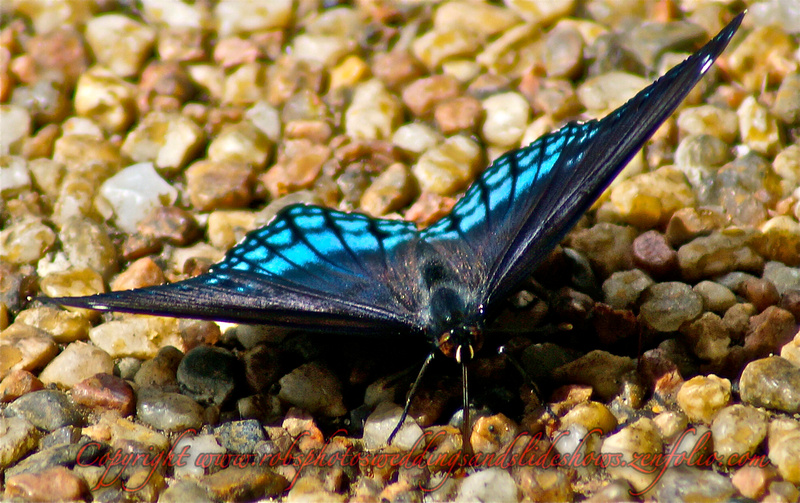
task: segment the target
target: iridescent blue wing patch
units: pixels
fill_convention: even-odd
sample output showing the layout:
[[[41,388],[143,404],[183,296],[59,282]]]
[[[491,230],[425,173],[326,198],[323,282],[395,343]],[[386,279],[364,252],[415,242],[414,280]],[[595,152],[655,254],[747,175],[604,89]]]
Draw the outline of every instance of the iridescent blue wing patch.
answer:
[[[303,328],[392,329],[407,331],[414,328],[415,321],[411,313],[418,308],[409,296],[398,294],[395,288],[408,282],[403,269],[396,266],[417,238],[416,226],[406,221],[374,219],[363,215],[344,213],[314,206],[295,205],[283,209],[269,225],[250,233],[206,274],[179,283],[128,291],[114,292],[87,297],[57,298],[52,300],[64,305],[105,310],[277,325]]]
[[[471,186],[449,215],[422,232],[422,238],[443,247],[467,244],[487,272],[480,295],[488,305],[502,298],[532,270],[558,243],[581,216],[687,95],[725,48],[740,24],[744,14],[740,14],[710,42],[602,120],[583,123],[571,123],[523,148],[504,154]]]

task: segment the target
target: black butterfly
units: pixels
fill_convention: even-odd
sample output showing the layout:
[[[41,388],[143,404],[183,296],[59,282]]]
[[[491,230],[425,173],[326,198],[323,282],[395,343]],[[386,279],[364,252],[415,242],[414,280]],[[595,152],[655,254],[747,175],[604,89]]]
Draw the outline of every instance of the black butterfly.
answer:
[[[469,189],[448,215],[421,232],[410,222],[380,219],[313,206],[296,205],[285,208],[266,226],[251,233],[206,274],[174,284],[84,297],[51,298],[59,304],[83,308],[261,324],[330,331],[418,334],[427,338],[435,350],[427,357],[423,372],[437,349],[460,362],[466,390],[466,365],[481,345],[484,326],[498,305],[548,254],[677,106],[723,51],[741,23],[743,12],[701,49],[602,120],[570,124],[496,160]],[[464,432],[469,424],[466,391],[464,398]]]

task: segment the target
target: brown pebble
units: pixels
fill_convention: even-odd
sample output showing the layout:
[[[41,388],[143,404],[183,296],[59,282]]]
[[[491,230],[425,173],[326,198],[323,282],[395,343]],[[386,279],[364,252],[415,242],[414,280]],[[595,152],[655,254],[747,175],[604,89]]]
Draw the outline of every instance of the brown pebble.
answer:
[[[53,155],[53,150],[56,139],[61,135],[61,128],[56,124],[48,124],[40,129],[37,133],[26,140],[24,144],[22,153],[24,157],[28,159],[45,158],[49,158]]]
[[[73,28],[69,27],[55,29],[47,33],[32,37],[26,44],[27,52],[35,63],[38,72],[56,72],[64,77],[63,83],[66,89],[71,89],[75,84],[80,76],[87,71],[89,59],[83,41],[83,36]]]
[[[779,307],[788,311],[792,313],[796,320],[800,320],[800,290],[788,290],[782,295]]]
[[[410,221],[414,222],[421,227],[425,227],[436,221],[440,218],[448,214],[455,204],[456,200],[450,197],[440,195],[429,192],[423,192],[413,205],[411,205],[404,215],[404,219]]]
[[[654,396],[658,397],[663,404],[674,404],[678,393],[684,381],[676,363],[670,359],[665,351],[660,348],[656,348],[645,352],[639,360],[639,366],[638,371],[641,379],[653,392]]]
[[[677,247],[688,242],[697,237],[711,234],[715,230],[721,228],[725,224],[726,218],[724,214],[718,211],[702,209],[700,210],[693,208],[683,208],[678,210],[673,214],[668,223],[665,235],[668,242],[673,246]]]
[[[229,467],[203,478],[200,482],[215,499],[227,501],[237,501],[254,500],[278,495],[284,491],[289,484],[287,479],[268,468],[253,466],[243,468]]]
[[[437,104],[456,97],[459,93],[458,83],[451,77],[443,75],[435,75],[430,77],[419,79],[405,87],[402,93],[402,100],[415,116],[420,117],[426,116],[435,108]]]
[[[195,209],[203,211],[225,208],[237,208],[246,207],[251,201],[253,196],[254,174],[253,166],[231,162],[218,162],[203,160],[193,163],[186,171],[187,189],[191,202]]]
[[[411,55],[407,52],[403,51],[390,51],[392,52],[379,53],[374,56],[371,67],[372,73],[389,87],[394,89],[399,88],[404,84],[419,77],[422,73],[422,68],[419,62]]]
[[[15,400],[21,396],[27,393],[43,389],[43,383],[35,376],[27,370],[16,370],[11,372],[4,378],[0,382],[0,402],[9,403]]]
[[[180,335],[183,342],[184,350],[187,352],[196,347],[202,345],[213,345],[218,342],[221,336],[221,331],[218,324],[211,321],[199,320],[181,319],[179,322]]]
[[[59,466],[32,473],[23,473],[9,477],[6,481],[4,497],[10,500],[19,498],[29,501],[73,501],[82,500],[87,491],[87,486],[83,479],[64,467]]]
[[[597,333],[599,341],[604,345],[610,345],[637,335],[639,331],[639,326],[637,317],[631,310],[623,309],[615,309],[605,303],[594,303],[592,319],[592,322]]]
[[[331,150],[328,146],[316,144],[306,139],[285,141],[276,163],[265,173],[258,178],[264,184],[271,195],[276,198],[301,189],[309,188],[318,177],[324,164],[331,156]]]
[[[744,349],[752,359],[766,357],[772,353],[778,353],[783,345],[791,341],[797,330],[794,316],[788,311],[774,306],[770,306],[760,314],[751,317],[748,331],[745,336]]]
[[[123,417],[129,415],[134,411],[135,401],[133,389],[125,380],[109,374],[99,373],[76,384],[72,389],[73,399],[78,403],[93,409],[118,411]]]
[[[263,344],[259,344],[246,352],[243,357],[244,369],[244,373],[248,384],[255,393],[266,392],[271,386],[277,382],[282,375],[282,369],[280,363],[280,353],[273,347]]]
[[[483,115],[483,110],[480,101],[470,96],[461,96],[437,104],[434,110],[434,116],[436,123],[445,135],[449,135],[461,132],[465,132],[469,133],[475,131],[479,124]]]
[[[159,253],[163,247],[163,243],[159,240],[151,236],[144,236],[138,233],[128,235],[122,245],[121,249],[122,257],[127,261],[134,261],[145,256]]]
[[[235,37],[228,37],[218,40],[214,48],[213,57],[215,62],[224,68],[229,68],[243,64],[254,62],[260,56],[258,48],[253,41],[247,38]]]
[[[137,227],[141,235],[163,240],[175,246],[187,246],[200,237],[201,233],[197,222],[192,214],[184,209],[171,206],[159,206],[151,211],[147,216]]]
[[[164,274],[160,267],[149,257],[144,257],[134,262],[111,283],[111,291],[119,291],[128,290],[164,284],[166,281]]]
[[[651,230],[640,235],[634,239],[632,247],[633,259],[635,265],[656,278],[661,278],[666,277],[674,273],[677,269],[678,265],[677,252],[670,247],[664,235],[656,231]]]
[[[780,300],[780,295],[772,282],[765,279],[752,277],[746,279],[736,293],[738,293],[754,305],[760,313],[770,306],[776,305]]]
[[[470,440],[473,448],[477,452],[482,452],[487,453],[496,452],[512,442],[519,432],[519,426],[503,414],[497,414],[493,416],[484,416],[479,418],[473,426]]]

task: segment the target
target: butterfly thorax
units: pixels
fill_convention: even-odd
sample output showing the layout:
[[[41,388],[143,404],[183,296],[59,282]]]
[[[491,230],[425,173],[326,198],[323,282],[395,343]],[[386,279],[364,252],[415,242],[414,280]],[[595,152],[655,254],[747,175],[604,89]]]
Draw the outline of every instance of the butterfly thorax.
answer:
[[[459,362],[470,360],[481,347],[483,340],[483,310],[480,305],[476,308],[469,306],[470,302],[465,301],[464,295],[459,293],[460,288],[453,288],[449,286],[440,286],[431,292],[430,301],[428,308],[429,319],[438,321],[429,328],[429,334],[434,345],[438,347],[442,353],[455,359]]]

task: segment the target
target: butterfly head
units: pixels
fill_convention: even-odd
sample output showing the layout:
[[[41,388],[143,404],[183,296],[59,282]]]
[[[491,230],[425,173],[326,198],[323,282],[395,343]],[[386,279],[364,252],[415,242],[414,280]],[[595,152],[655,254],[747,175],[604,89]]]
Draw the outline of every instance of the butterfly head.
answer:
[[[438,322],[432,329],[431,333],[435,338],[434,343],[446,356],[454,358],[459,363],[471,360],[483,344],[483,308],[469,309],[463,297],[455,290],[447,287],[437,289],[432,296],[429,308],[433,319]]]
[[[483,331],[481,326],[464,326],[452,329],[442,334],[437,341],[438,346],[442,353],[449,357],[453,358],[459,363],[470,361],[475,355],[476,352],[481,349],[483,341]]]

